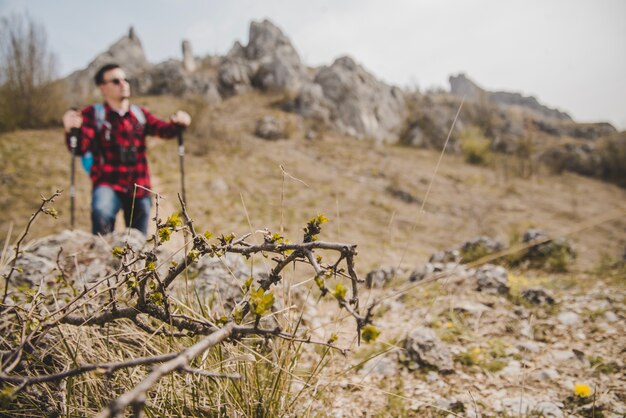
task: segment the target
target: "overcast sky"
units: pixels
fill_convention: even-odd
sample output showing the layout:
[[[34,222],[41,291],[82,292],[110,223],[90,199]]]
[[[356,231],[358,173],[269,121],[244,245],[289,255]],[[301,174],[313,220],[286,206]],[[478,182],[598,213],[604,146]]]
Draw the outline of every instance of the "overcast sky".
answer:
[[[97,1],[75,0],[0,0],[0,15],[26,11],[47,29],[50,49],[57,54],[61,76],[86,66],[89,61],[126,33],[130,25],[134,26],[149,60],[155,63],[171,57],[180,58],[180,44],[183,39],[191,40],[195,55],[225,54],[236,40],[247,43],[249,21],[269,18],[291,39],[305,64],[313,66],[328,64],[341,55],[350,55],[379,78],[402,87],[448,87],[448,75],[463,72],[480,85],[490,90],[507,90],[535,96],[543,103],[567,112],[579,121],[609,121],[619,128],[626,129],[626,0],[281,0],[119,0]]]

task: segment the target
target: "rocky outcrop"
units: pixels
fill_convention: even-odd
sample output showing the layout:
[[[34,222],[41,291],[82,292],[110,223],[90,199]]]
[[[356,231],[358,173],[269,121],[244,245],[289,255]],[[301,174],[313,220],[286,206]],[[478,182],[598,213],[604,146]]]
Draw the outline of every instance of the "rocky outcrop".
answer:
[[[344,134],[360,139],[370,139],[379,143],[394,143],[398,141],[406,118],[406,106],[403,93],[399,88],[388,85],[378,80],[348,56],[337,59],[331,66],[321,68],[314,79],[314,83],[320,86],[321,90],[315,87],[309,87],[303,91],[297,102],[297,111],[305,116],[315,115],[324,117],[326,113],[320,109],[328,109],[327,115],[331,125]]]
[[[72,103],[79,102],[88,96],[98,92],[93,80],[96,72],[104,65],[110,63],[117,63],[123,66],[127,76],[132,79],[137,77],[150,68],[151,66],[145,55],[141,41],[131,26],[128,34],[117,41],[106,51],[100,54],[93,60],[89,64],[85,69],[74,72],[64,80],[67,86],[67,91],[69,102]]]
[[[449,77],[450,86],[450,90],[452,94],[460,97],[465,96],[467,100],[478,101],[487,101],[499,106],[518,106],[544,118],[548,118],[567,121],[572,120],[568,114],[541,104],[533,96],[524,96],[518,93],[507,92],[503,91],[490,92],[480,87],[463,74],[458,75]]]
[[[260,22],[252,22],[250,26],[248,44],[244,47],[238,42],[233,46],[225,58],[219,69],[219,81],[221,90],[226,94],[238,94],[255,87],[265,90],[286,92],[290,94],[297,94],[308,77],[306,68],[302,63],[298,54],[288,38],[284,35],[280,29],[268,20]]]
[[[180,97],[186,97],[197,96],[202,97],[207,103],[216,103],[222,100],[216,84],[211,79],[208,75],[198,72],[190,73],[185,67],[184,61],[170,59],[151,68],[138,77],[137,82],[137,94],[165,95],[172,95]]]
[[[18,269],[11,279],[16,284],[29,287],[38,287],[41,283],[44,287],[56,287],[60,281],[76,289],[81,289],[87,284],[101,279],[119,268],[119,259],[113,256],[112,249],[116,247],[124,248],[129,247],[134,253],[149,249],[145,237],[137,230],[132,229],[122,232],[115,232],[102,237],[78,230],[66,230],[60,233],[39,239],[28,244],[23,251],[17,262]],[[232,307],[235,299],[242,295],[240,280],[250,275],[242,257],[229,254],[219,259],[206,256],[189,266],[189,276],[194,278],[193,282],[198,293],[202,296],[218,295],[226,306]],[[160,247],[157,254],[159,258],[168,259],[172,254],[164,247]],[[163,275],[167,274],[168,263],[164,263],[160,270]],[[1,275],[7,271],[0,271]]]
[[[195,71],[197,68],[197,66],[192,50],[191,42],[185,39],[182,44],[183,66],[184,70],[190,73]]]

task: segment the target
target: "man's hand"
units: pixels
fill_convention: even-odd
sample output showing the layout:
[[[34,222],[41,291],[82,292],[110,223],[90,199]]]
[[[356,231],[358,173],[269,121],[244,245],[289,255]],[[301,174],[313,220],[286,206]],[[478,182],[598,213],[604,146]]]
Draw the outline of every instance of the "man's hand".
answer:
[[[189,126],[191,122],[191,118],[189,114],[183,111],[178,110],[175,114],[171,116],[170,121],[175,124],[182,126],[187,127]]]
[[[69,133],[72,128],[81,128],[83,120],[81,115],[79,111],[73,110],[68,110],[63,116],[63,125],[66,133]]]

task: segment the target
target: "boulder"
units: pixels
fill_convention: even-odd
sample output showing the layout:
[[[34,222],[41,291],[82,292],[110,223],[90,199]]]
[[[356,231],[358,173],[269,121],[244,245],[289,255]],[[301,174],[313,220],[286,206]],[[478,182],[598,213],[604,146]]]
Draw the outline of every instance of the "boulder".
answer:
[[[320,85],[324,96],[324,104],[329,107],[330,122],[334,128],[347,135],[360,139],[370,139],[378,143],[394,143],[398,141],[406,118],[406,106],[402,91],[398,88],[390,86],[378,80],[350,57],[345,56],[337,59],[331,66],[322,67],[318,72],[314,80],[316,84]],[[320,102],[311,101],[311,89],[307,90],[308,97],[296,99],[303,115],[317,112],[308,109],[307,104],[315,109],[322,106]]]
[[[510,288],[508,284],[508,273],[506,269],[500,266],[489,264],[480,267],[476,270],[474,275],[477,280],[477,285],[476,290],[484,293],[493,294],[505,295],[509,293]]]
[[[419,368],[434,368],[443,372],[449,372],[453,370],[453,361],[452,356],[448,348],[441,341],[432,329],[424,327],[418,327],[409,333],[401,344],[405,351],[400,354],[400,361],[412,370]]]
[[[285,92],[295,96],[309,78],[306,68],[302,63],[298,54],[288,38],[284,35],[280,29],[268,20],[260,22],[252,22],[250,26],[248,43],[245,47],[237,42],[231,49],[219,68],[219,77],[220,87],[225,94],[239,94],[248,90],[253,86],[264,90]]]

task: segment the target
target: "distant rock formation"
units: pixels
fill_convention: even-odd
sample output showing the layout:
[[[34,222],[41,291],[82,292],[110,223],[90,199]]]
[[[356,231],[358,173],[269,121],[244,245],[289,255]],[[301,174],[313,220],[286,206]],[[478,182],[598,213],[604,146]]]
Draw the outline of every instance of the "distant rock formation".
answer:
[[[393,143],[397,142],[406,118],[406,106],[403,93],[399,88],[390,86],[378,80],[350,57],[345,56],[337,59],[331,66],[321,68],[314,79],[315,85],[310,85],[303,89],[297,102],[297,110],[305,116],[316,116],[328,119],[333,126],[341,132],[359,139],[369,139],[382,143]]]
[[[146,57],[140,40],[131,26],[128,34],[117,41],[106,51],[100,54],[93,60],[89,64],[85,69],[77,71],[68,76],[65,80],[67,87],[67,94],[69,103],[80,103],[87,97],[91,95],[97,94],[97,88],[94,83],[93,79],[99,68],[108,63],[117,63],[122,65],[128,77],[132,79],[138,76],[147,70],[150,69],[151,65]]]
[[[171,95],[179,97],[201,97],[208,103],[218,103],[221,99],[217,85],[210,76],[199,71],[191,73],[187,70],[183,61],[171,59],[154,66],[137,78],[136,86],[138,94],[162,95]]]
[[[171,59],[155,65],[151,64],[147,59],[140,40],[131,26],[128,35],[115,42],[107,51],[98,55],[84,70],[76,71],[65,79],[70,103],[80,103],[98,96],[98,90],[94,83],[93,79],[97,70],[107,63],[117,63],[122,67],[130,79],[133,94],[174,95],[180,97],[198,96],[203,98],[209,103],[215,103],[221,100],[217,84],[209,74],[199,71],[196,61],[192,54],[191,42],[183,40],[182,47],[183,55],[182,60]]]
[[[219,69],[219,81],[222,92],[228,95],[241,93],[247,91],[253,87],[271,91],[282,91],[293,94],[297,94],[305,81],[309,78],[306,68],[302,63],[298,54],[288,37],[284,35],[280,29],[268,20],[260,22],[252,22],[250,26],[248,44],[244,47],[238,41],[230,50]]]
[[[182,44],[183,66],[184,70],[190,73],[195,71],[197,67],[195,59],[192,51],[191,42],[185,39]]]
[[[536,98],[529,96],[524,96],[518,93],[507,92],[503,91],[490,92],[481,88],[464,74],[459,74],[458,76],[449,76],[450,90],[453,95],[464,96],[470,100],[487,100],[496,105],[511,106],[518,106],[526,109],[542,117],[569,121],[573,120],[568,114],[555,109],[550,108],[539,103]]]

